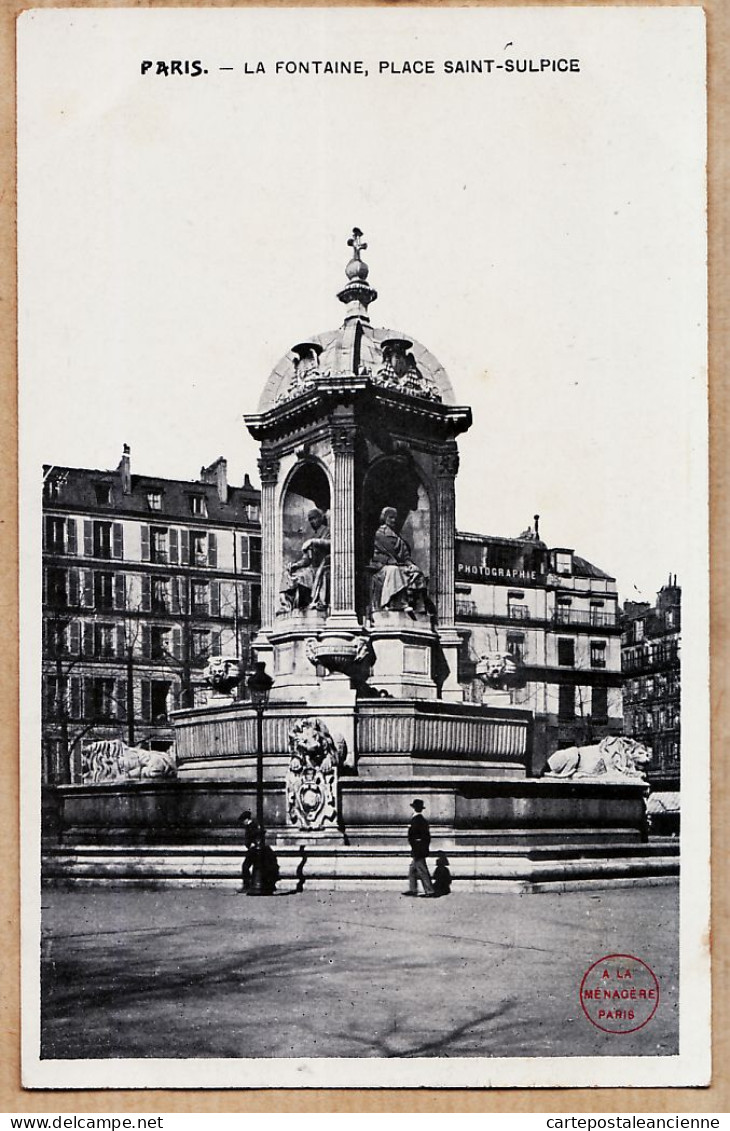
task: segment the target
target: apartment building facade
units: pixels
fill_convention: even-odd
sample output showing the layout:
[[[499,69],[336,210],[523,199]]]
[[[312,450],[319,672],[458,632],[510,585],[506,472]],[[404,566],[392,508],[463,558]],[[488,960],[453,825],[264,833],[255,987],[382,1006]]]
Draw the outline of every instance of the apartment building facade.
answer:
[[[681,702],[681,589],[674,575],[659,592],[654,606],[644,602],[626,602],[622,613],[622,664],[624,676],[624,712],[626,733],[652,748],[653,756],[648,772],[648,777],[654,789],[679,790],[681,733],[680,712]]]
[[[541,773],[549,755],[559,748],[596,742],[606,735],[622,734],[621,632],[615,579],[566,547],[549,547],[540,539],[537,515],[534,526],[515,539],[458,532],[456,547],[456,620],[462,639],[460,679],[468,701],[480,702],[484,690],[476,670],[480,656],[492,652],[509,652],[516,660],[522,677],[511,693],[512,704],[534,711],[534,773]]]
[[[205,693],[204,672],[210,655],[238,656],[248,662],[251,637],[260,619],[260,493],[246,477],[242,487],[228,485],[226,460],[218,459],[191,482],[133,475],[127,446],[115,471],[62,467],[44,467],[43,508],[43,778],[48,782],[79,781],[82,744],[102,738],[120,738],[130,744],[166,750],[173,741],[168,719],[170,711],[199,702]]]

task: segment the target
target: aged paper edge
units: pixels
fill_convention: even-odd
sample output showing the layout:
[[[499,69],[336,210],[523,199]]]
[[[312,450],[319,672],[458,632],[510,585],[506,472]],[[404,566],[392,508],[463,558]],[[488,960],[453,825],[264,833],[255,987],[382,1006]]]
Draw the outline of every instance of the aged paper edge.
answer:
[[[725,613],[728,513],[724,485],[729,464],[726,441],[729,407],[721,376],[728,334],[724,309],[727,296],[727,202],[722,191],[727,182],[728,98],[723,77],[728,60],[730,13],[723,0],[705,2],[708,37],[709,163],[711,553],[712,579],[711,614],[713,775],[713,1080],[709,1088],[432,1090],[426,1089],[171,1090],[25,1091],[20,1084],[19,968],[20,964],[19,909],[18,641],[16,294],[15,165],[15,20],[24,7],[247,7],[247,3],[194,3],[75,2],[22,5],[15,0],[3,0],[0,10],[4,82],[0,98],[3,164],[2,174],[0,269],[3,281],[0,326],[5,377],[0,388],[3,411],[3,471],[0,488],[5,536],[0,544],[0,592],[6,650],[0,701],[3,707],[2,752],[4,787],[0,794],[0,817],[6,896],[0,928],[0,941],[5,959],[0,987],[2,1030],[0,1037],[0,1110],[7,1112],[42,1111],[209,1112],[360,1112],[601,1111],[605,1110],[723,1112],[728,1102],[728,985],[727,828],[719,819],[723,802],[728,795],[727,772],[719,757],[728,728],[723,681],[728,665],[727,617]],[[666,2],[635,4],[615,0],[607,6],[636,7],[701,6]],[[480,7],[538,6],[527,0],[506,5],[481,0]],[[573,0],[572,6],[591,7],[582,0]]]

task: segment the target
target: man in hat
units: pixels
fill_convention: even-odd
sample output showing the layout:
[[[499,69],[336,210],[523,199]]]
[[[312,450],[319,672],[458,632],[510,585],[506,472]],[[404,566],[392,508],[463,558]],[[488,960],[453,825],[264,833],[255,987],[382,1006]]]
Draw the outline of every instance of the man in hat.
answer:
[[[239,820],[243,826],[243,835],[246,854],[242,864],[242,891],[247,892],[250,886],[251,872],[256,857],[259,829],[258,822],[253,818],[250,810],[246,809],[241,813]]]
[[[426,897],[433,897],[434,893],[433,886],[427,862],[430,846],[430,830],[429,823],[423,815],[424,803],[421,799],[414,799],[410,804],[415,813],[409,825],[408,836],[412,858],[409,870],[409,890],[403,894],[412,897],[417,897],[417,882],[420,878]]]

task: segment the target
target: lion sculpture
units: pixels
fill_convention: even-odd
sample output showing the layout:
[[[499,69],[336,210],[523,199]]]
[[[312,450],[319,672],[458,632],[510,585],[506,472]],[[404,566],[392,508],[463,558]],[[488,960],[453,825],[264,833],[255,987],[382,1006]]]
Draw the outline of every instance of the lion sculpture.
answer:
[[[302,718],[288,732],[290,760],[286,776],[287,811],[290,824],[302,830],[321,830],[338,826],[337,788],[339,767],[343,764],[346,754],[346,745],[343,739],[336,742],[326,725],[319,718]]]
[[[625,737],[606,737],[598,744],[581,747],[576,746],[558,750],[548,758],[549,770],[545,776],[565,778],[580,777],[599,777],[617,781],[631,780],[645,782],[645,775],[643,769],[651,760],[652,754],[649,749],[633,739]]]
[[[176,776],[176,761],[174,751],[159,751],[127,746],[122,740],[105,740],[87,744],[82,747],[81,763],[82,781],[86,784],[141,780],[157,780]]]

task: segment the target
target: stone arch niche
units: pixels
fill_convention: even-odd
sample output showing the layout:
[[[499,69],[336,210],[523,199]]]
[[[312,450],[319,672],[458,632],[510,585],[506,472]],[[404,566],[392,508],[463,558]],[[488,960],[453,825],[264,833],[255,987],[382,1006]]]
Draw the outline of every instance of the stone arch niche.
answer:
[[[292,471],[283,487],[280,502],[281,520],[280,524],[281,540],[279,559],[281,563],[280,593],[284,590],[288,580],[290,567],[302,558],[304,543],[314,534],[308,517],[313,510],[320,510],[330,525],[331,493],[329,477],[322,465],[314,460],[308,459],[298,464]]]
[[[380,457],[371,464],[364,476],[359,513],[359,559],[363,566],[358,571],[360,582],[358,595],[358,615],[364,615],[369,608],[372,571],[367,567],[371,559],[375,532],[380,523],[380,515],[385,506],[395,507],[398,515],[398,530],[411,547],[413,561],[428,579],[431,575],[433,565],[431,507],[428,490],[408,453]]]

